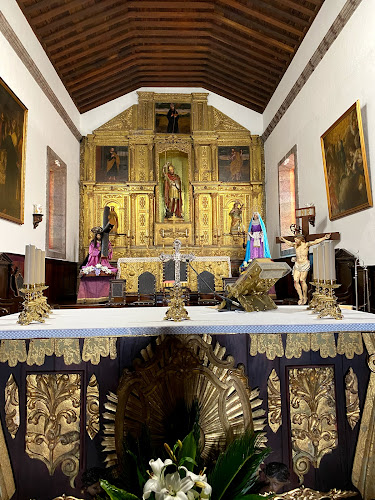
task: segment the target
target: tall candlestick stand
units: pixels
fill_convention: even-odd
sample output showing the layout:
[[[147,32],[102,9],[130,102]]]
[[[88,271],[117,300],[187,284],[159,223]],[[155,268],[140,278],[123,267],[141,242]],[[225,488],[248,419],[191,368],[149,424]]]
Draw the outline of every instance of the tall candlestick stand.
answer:
[[[171,320],[176,321],[189,320],[188,312],[185,308],[185,306],[182,295],[182,289],[180,284],[175,284],[172,291],[171,296],[170,306],[165,315],[164,320]]]

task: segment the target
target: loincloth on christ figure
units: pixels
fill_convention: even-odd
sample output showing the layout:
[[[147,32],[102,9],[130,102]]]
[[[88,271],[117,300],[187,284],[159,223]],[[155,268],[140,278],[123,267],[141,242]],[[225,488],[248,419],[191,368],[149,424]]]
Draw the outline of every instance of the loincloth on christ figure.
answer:
[[[300,263],[295,262],[292,270],[292,274],[294,277],[295,272],[300,272],[300,273],[304,272],[308,272],[310,269],[310,262],[308,259],[306,262]]]

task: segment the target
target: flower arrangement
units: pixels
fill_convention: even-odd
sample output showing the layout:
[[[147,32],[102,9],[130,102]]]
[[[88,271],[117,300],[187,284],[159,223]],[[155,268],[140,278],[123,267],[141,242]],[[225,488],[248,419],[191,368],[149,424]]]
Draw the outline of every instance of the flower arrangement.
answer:
[[[94,266],[86,266],[82,268],[81,272],[84,274],[89,274],[93,272],[95,272],[95,276],[99,276],[101,272],[103,272],[107,274],[111,274],[114,272],[111,270],[106,266],[104,266],[99,263]]]
[[[163,445],[169,457],[163,460],[159,458],[149,460],[151,470],[147,470],[147,478],[142,473],[142,467],[137,466],[137,475],[142,494],[142,500],[255,500],[265,498],[250,492],[256,482],[260,465],[271,450],[264,448],[259,448],[258,434],[249,432],[233,440],[224,452],[220,454],[212,470],[207,474],[205,468],[198,473],[193,472],[200,460],[198,443],[195,432],[191,431],[182,442],[178,440],[172,450],[167,443]],[[140,500],[140,495],[111,485],[108,481],[102,480],[100,484],[111,500]],[[136,455],[128,450],[129,456],[137,462]]]

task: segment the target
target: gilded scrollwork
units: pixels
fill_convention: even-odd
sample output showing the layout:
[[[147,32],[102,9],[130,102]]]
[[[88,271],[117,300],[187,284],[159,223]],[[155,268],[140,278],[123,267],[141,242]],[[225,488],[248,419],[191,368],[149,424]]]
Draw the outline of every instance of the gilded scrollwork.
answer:
[[[15,380],[12,373],[9,377],[5,387],[5,423],[8,431],[14,440],[20,425],[20,419],[19,396],[19,390]]]
[[[57,468],[60,464],[62,472],[69,477],[71,486],[74,487],[74,481],[79,469],[80,439],[81,376],[79,374],[55,373],[45,374],[44,373],[26,375],[26,394],[27,398],[26,405],[27,412],[26,417],[26,434],[25,438],[26,452],[30,457],[40,460],[45,464],[51,477]]]
[[[325,499],[338,500],[342,498],[347,498],[357,496],[357,492],[349,491],[339,490],[335,488],[327,492],[322,492],[314,490],[302,486],[281,494],[277,494],[272,496],[272,500],[321,500]]]
[[[100,429],[99,422],[99,385],[96,376],[93,374],[90,379],[87,389],[86,394],[86,430],[91,440],[96,436]]]
[[[359,396],[358,393],[358,380],[357,376],[354,372],[352,367],[350,367],[345,377],[345,386],[346,408],[346,414],[349,425],[353,430],[360,418]]]
[[[324,455],[331,452],[338,444],[338,439],[336,417],[336,404],[334,382],[334,368],[329,366],[318,366],[320,367],[290,368],[288,373],[290,401],[290,415],[293,469],[302,482],[311,465],[315,468],[319,468],[320,462]]]
[[[277,374],[275,369],[273,369],[270,374],[268,378],[267,386],[268,402],[268,423],[272,431],[276,433],[282,424],[282,412],[281,399],[280,380]]]

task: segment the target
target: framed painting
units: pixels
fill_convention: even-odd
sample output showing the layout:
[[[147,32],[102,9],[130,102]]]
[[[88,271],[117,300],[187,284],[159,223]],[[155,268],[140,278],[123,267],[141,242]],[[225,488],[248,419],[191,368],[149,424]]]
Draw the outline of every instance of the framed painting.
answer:
[[[24,221],[24,197],[25,159],[26,129],[27,121],[27,109],[5,83],[1,78],[0,81],[0,217],[22,225]]]
[[[189,134],[191,131],[191,103],[185,103],[177,104],[173,103],[155,103],[155,133],[182,134]]]
[[[372,206],[372,198],[363,132],[359,100],[357,101],[321,136],[321,143],[330,221],[334,220],[368,208]]]
[[[96,146],[96,182],[108,182],[115,183],[128,181],[128,173],[129,155],[128,146]]]
[[[219,181],[226,182],[250,182],[250,153],[249,146],[220,146],[218,149],[218,159]]]

